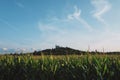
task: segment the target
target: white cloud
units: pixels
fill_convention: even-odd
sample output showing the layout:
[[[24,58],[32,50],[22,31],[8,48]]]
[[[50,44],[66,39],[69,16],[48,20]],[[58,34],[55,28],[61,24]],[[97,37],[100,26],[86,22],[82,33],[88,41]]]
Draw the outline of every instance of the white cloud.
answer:
[[[9,49],[6,48],[2,48],[3,51],[7,51]]]
[[[79,10],[77,6],[74,6],[75,11],[73,15],[73,17],[78,18],[80,18],[81,12],[80,8]]]
[[[86,22],[88,21],[86,21],[81,17],[81,13],[82,11],[76,6],[74,6],[75,12],[72,14],[70,14],[67,16],[69,20],[77,19],[76,20],[78,21],[86,28],[90,31],[92,31],[93,30],[91,26]]]
[[[107,24],[104,18],[103,17],[104,14],[108,12],[111,8],[111,4],[107,1],[109,0],[91,0],[91,2],[95,9],[93,12],[92,10],[93,16],[94,17],[99,21],[107,26]]]

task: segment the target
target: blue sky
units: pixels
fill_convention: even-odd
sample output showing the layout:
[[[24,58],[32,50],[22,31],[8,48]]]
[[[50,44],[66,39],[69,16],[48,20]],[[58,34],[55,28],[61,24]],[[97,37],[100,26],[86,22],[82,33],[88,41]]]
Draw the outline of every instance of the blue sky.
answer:
[[[94,50],[96,49],[101,51],[104,48],[105,51],[120,51],[120,30],[119,32],[120,26],[120,9],[119,11],[120,5],[119,6],[120,0],[114,0],[116,1],[110,0],[0,0],[0,48],[6,49],[9,48],[20,48],[24,49],[24,48],[28,49],[32,48],[36,49],[40,49],[53,48],[56,44],[62,46],[66,46],[77,49],[83,50],[87,50],[89,45],[90,46],[90,50]]]

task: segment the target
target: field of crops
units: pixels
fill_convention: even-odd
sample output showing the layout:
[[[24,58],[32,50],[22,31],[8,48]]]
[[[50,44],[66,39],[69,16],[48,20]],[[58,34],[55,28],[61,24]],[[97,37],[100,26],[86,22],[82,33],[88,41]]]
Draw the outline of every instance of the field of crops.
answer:
[[[53,55],[46,56],[43,55],[39,56],[0,56],[0,80],[119,80],[120,78],[120,56],[118,55],[76,55],[58,56],[51,56]]]

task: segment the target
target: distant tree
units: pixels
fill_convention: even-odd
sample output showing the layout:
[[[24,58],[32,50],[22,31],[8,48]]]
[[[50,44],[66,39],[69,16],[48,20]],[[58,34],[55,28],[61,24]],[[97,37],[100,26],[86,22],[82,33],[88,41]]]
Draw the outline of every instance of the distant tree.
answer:
[[[55,47],[56,49],[60,48],[60,46],[56,45]]]
[[[35,50],[33,53],[33,55],[37,55],[39,53]]]

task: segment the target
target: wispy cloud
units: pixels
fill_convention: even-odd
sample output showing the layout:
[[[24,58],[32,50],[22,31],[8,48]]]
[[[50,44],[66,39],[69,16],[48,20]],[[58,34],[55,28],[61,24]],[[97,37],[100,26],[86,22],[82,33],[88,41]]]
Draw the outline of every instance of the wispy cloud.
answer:
[[[46,24],[39,22],[38,25],[40,30],[43,31],[57,31],[56,27],[52,26],[54,25]]]
[[[75,5],[72,9],[75,11],[72,13],[67,14],[67,15],[61,18],[56,17],[52,16],[51,18],[47,18],[46,20],[42,21],[42,20],[38,22],[38,27],[41,33],[41,37],[43,35],[45,37],[42,37],[42,40],[41,42],[43,43],[39,44],[43,47],[44,46],[46,47],[51,46],[57,44],[63,45],[67,45],[69,46],[73,44],[75,44],[74,46],[78,45],[79,44],[81,45],[87,42],[83,39],[85,38],[82,34],[82,31],[81,34],[79,34],[79,32],[84,30],[81,30],[85,28],[87,30],[84,32],[89,32],[93,31],[93,29],[91,25],[89,25],[87,21],[82,18],[81,13],[82,11],[76,6]],[[81,28],[80,26],[81,24],[84,28]],[[80,42],[83,41],[83,43]],[[42,41],[43,41],[44,39],[44,42],[43,42]]]
[[[52,21],[50,25],[50,23],[45,23],[47,24],[40,22],[38,22],[38,26],[40,31],[44,33],[48,32],[49,33],[53,32],[61,34],[64,34],[65,33],[64,30],[63,30],[56,25],[54,21],[52,24]],[[56,21],[56,20],[55,19],[55,21]],[[59,22],[59,21],[58,20],[58,22]]]
[[[69,13],[69,14],[65,16],[67,17],[61,18],[61,19],[56,17],[48,18],[46,22],[39,21],[38,24],[38,28],[39,26],[40,31],[45,32],[49,31],[50,33],[50,31],[53,32],[63,33],[64,35],[65,32],[69,32],[68,29],[71,25],[72,23],[72,28],[75,29],[74,25],[75,27],[76,25],[78,29],[78,24],[81,25],[82,23],[83,27],[84,27],[89,31],[93,31],[93,30],[92,26],[88,24],[86,20],[85,20],[81,17],[81,13],[82,11],[76,6],[72,7],[74,8],[74,12],[73,13]],[[63,29],[64,27],[64,31]]]
[[[7,25],[7,27],[14,31],[18,31],[18,29],[13,25],[8,22],[8,21],[1,18],[0,17],[0,22],[1,22]]]
[[[81,23],[82,24],[84,24],[82,25],[90,31],[92,31],[93,30],[91,26],[86,22],[88,21],[86,21],[81,17],[81,13],[82,11],[76,6],[74,6],[75,12],[73,14],[69,14],[68,17],[69,20],[71,20],[75,19]]]
[[[16,2],[16,5],[21,8],[24,8],[24,5],[22,3],[18,2]]]
[[[17,6],[21,8],[24,8],[24,5],[21,3],[16,3]]]
[[[111,5],[108,0],[91,0],[91,2],[95,9],[96,10],[92,11],[93,15],[93,17],[97,19],[99,21],[107,26],[107,24],[104,18],[103,17],[104,14],[108,12],[111,8]]]

